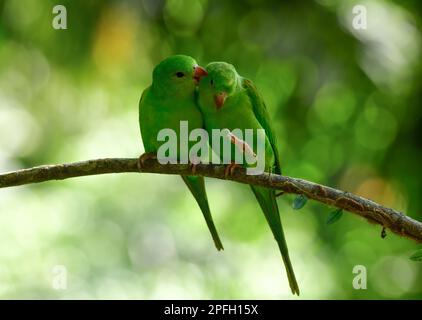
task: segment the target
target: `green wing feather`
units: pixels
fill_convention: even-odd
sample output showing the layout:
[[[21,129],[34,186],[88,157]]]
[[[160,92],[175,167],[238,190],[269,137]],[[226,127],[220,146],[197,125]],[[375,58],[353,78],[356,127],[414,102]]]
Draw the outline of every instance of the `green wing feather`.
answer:
[[[196,200],[201,210],[206,221],[208,227],[211,234],[217,250],[224,250],[223,246],[215,226],[213,220],[209,206],[205,187],[204,178],[196,176],[181,176]]]
[[[251,187],[258,201],[275,238],[277,242],[283,259],[292,293],[299,295],[299,289],[291,261],[289,256],[288,249],[280,218],[279,211],[274,190],[262,187],[252,186]],[[281,168],[279,155],[277,145],[277,140],[272,128],[266,106],[262,97],[251,80],[242,78],[242,86],[246,91],[252,103],[254,113],[256,118],[265,131],[272,148],[275,160],[275,173],[281,174]]]
[[[299,287],[297,282],[292,264],[290,259],[287,245],[284,233],[282,226],[277,203],[276,198],[275,191],[264,187],[260,187],[251,185],[251,188],[263,212],[278,245],[285,267],[290,287],[293,294],[299,295],[300,293]]]
[[[276,136],[273,131],[272,127],[270,124],[270,120],[265,103],[261,95],[251,80],[242,77],[242,85],[251,100],[255,116],[265,131],[273,150],[274,155],[275,159],[275,174],[281,174],[281,167],[278,149]]]

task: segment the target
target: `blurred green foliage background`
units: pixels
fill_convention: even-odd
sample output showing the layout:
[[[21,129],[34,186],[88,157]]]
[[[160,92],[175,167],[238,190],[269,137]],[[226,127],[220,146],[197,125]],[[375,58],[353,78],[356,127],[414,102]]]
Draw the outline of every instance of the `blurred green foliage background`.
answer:
[[[419,1],[386,1],[364,0],[358,2],[327,0],[285,3],[278,1],[169,0],[79,1],[0,0],[0,172],[44,164],[68,162],[98,157],[136,157],[143,152],[138,125],[137,107],[142,90],[149,85],[153,66],[168,55],[179,53],[191,55],[202,65],[218,60],[232,62],[241,74],[254,80],[266,100],[278,136],[284,174],[300,177],[353,192],[404,212],[417,219],[422,220],[422,158],[421,127],[422,123],[421,6]],[[0,190],[0,298],[190,298],[195,299],[292,298],[278,251],[253,195],[247,186],[207,179],[208,195],[225,248],[223,252],[216,252],[200,211],[179,176],[121,174],[89,177]],[[421,246],[388,233],[386,239],[380,238],[381,228],[347,213],[335,224],[327,226],[326,219],[332,208],[310,202],[300,211],[291,210],[292,196],[283,196],[279,202],[292,259],[302,292],[301,299],[422,298],[422,264],[410,261],[408,256]],[[367,7],[367,30],[354,30],[352,9],[356,2]],[[52,29],[53,8],[57,3],[67,7],[67,30]],[[356,264],[367,267],[367,290],[355,290],[352,284]],[[67,269],[67,289],[56,289],[55,281],[61,266]]]

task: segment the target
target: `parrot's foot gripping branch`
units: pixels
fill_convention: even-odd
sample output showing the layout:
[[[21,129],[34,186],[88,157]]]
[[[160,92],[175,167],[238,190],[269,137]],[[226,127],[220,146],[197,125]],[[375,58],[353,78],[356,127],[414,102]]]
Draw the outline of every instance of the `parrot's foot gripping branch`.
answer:
[[[145,165],[145,161],[151,159],[157,160],[157,155],[154,153],[143,153],[143,154],[139,156],[137,164],[138,170],[138,171],[142,172],[142,168],[143,169]]]
[[[241,167],[240,165],[234,162],[231,162],[233,163],[227,165],[225,169],[225,176],[226,180],[230,175],[230,177],[233,176],[234,172],[236,169],[237,168]]]

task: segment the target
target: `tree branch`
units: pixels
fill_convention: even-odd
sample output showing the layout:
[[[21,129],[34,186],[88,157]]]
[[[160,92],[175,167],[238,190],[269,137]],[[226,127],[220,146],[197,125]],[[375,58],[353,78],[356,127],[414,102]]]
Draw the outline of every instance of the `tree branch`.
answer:
[[[302,194],[313,200],[351,212],[363,217],[372,223],[378,224],[401,236],[409,238],[422,243],[422,223],[407,216],[393,209],[387,208],[365,198],[346,192],[322,185],[301,179],[285,176],[264,174],[255,176],[247,175],[244,168],[237,168],[232,176],[226,178],[240,183],[257,185],[281,190],[285,193]],[[106,158],[59,165],[47,165],[0,174],[0,188],[16,186],[53,180],[61,180],[74,177],[112,173],[139,172],[137,164],[138,159],[114,158]],[[196,166],[195,174],[193,174],[189,165],[179,164],[160,165],[156,160],[148,159],[140,172],[149,173],[187,175],[197,175],[221,179],[225,179],[225,165],[212,165],[200,164]]]

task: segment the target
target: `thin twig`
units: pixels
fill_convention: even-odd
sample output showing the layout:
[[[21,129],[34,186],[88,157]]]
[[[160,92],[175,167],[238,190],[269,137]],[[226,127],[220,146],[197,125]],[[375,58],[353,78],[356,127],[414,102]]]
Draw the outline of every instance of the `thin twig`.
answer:
[[[305,180],[291,177],[272,174],[270,180],[268,174],[254,175],[246,175],[245,169],[238,168],[226,179],[242,183],[263,186],[280,190],[285,193],[302,194],[313,200],[357,214],[372,223],[379,224],[397,234],[422,243],[422,223],[409,217],[398,211],[385,207],[365,198],[346,192]],[[51,165],[42,166],[0,174],[0,188],[16,186],[53,180],[60,180],[75,177],[112,173],[139,172],[137,165],[138,158],[106,158],[79,162],[67,164]],[[197,175],[225,180],[225,165],[200,164],[196,165],[194,174],[188,164],[173,164],[161,165],[155,160],[149,159],[143,164],[142,172],[149,173],[186,175]]]

